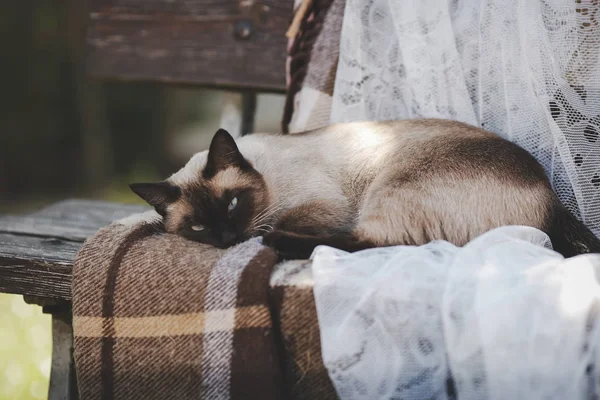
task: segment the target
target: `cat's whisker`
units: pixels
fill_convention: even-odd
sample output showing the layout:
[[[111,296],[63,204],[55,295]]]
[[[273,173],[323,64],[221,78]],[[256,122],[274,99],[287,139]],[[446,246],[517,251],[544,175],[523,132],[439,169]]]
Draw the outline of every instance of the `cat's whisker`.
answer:
[[[274,230],[274,227],[272,225],[268,224],[263,224],[255,226],[250,230],[254,231],[261,230],[270,231]]]
[[[267,229],[272,231],[274,229],[272,225],[270,225],[264,224],[266,225],[262,225],[255,228],[256,229]]]
[[[263,211],[255,216],[252,220],[251,223],[254,224],[258,224],[260,220],[261,221],[264,220],[268,215],[269,213],[265,211]]]
[[[271,221],[268,221],[268,223],[266,222],[257,223],[250,226],[250,230],[254,230],[263,227],[270,227],[272,230],[273,226],[271,225]]]
[[[263,224],[252,228],[248,230],[248,236],[253,237],[257,235],[263,235],[273,231],[274,230],[273,226],[267,224]]]
[[[271,213],[265,214],[260,217],[252,221],[251,225],[257,226],[262,224],[263,223],[268,221],[274,216],[275,212],[273,212]]]
[[[252,221],[253,222],[249,225],[254,227],[263,225],[263,224],[272,222],[272,218],[274,215],[276,211],[272,212],[264,215],[257,219]]]
[[[267,207],[253,218],[250,224],[251,226],[255,226],[259,225],[270,218],[276,213],[282,209],[282,202],[278,202],[272,204]]]
[[[260,233],[265,234],[272,232],[272,229],[264,228],[260,228],[262,229],[256,229],[255,231]]]
[[[274,209],[279,208],[283,205],[283,201],[278,201],[280,202],[273,203],[268,206],[260,213],[258,215],[269,213],[274,210]]]

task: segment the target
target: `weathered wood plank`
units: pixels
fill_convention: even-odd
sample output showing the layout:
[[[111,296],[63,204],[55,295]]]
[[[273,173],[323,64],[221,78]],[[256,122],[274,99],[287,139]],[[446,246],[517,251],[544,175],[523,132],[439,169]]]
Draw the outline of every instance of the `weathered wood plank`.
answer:
[[[0,258],[0,293],[6,293],[24,295],[30,295],[44,298],[62,300],[71,300],[72,265],[47,264],[25,263],[19,265],[12,261],[7,265],[2,265],[6,260]]]
[[[49,217],[62,218],[88,218],[97,219],[101,224],[111,220],[125,217],[134,213],[148,210],[148,207],[144,206],[94,200],[78,199],[66,199],[41,209],[30,215],[41,215]]]
[[[116,220],[138,212],[143,212],[150,208],[140,206],[84,200],[66,200],[43,209],[27,216],[14,216],[10,215],[0,216],[0,232],[7,233],[25,234],[63,239],[73,241],[83,241],[100,228],[107,225]]]
[[[98,229],[117,219],[149,209],[141,206],[85,200],[66,200],[24,217],[6,216],[0,218],[0,292],[19,294],[54,299],[70,300],[72,264],[84,240]]]
[[[70,299],[72,264],[78,251],[82,244],[78,242],[72,242],[49,238],[43,238],[10,234],[0,234],[0,292],[36,296],[57,299]]]
[[[90,22],[87,41],[88,49],[87,69],[90,75],[101,78],[169,82],[238,89],[242,88],[278,92],[285,91],[285,62],[287,41],[285,34],[292,15],[293,0],[150,0],[142,2],[135,0],[90,0]]]
[[[0,233],[0,259],[5,259],[10,258],[22,262],[33,262],[43,264],[62,264],[71,265],[76,253],[83,243],[50,238],[38,237],[26,235],[19,235]]]
[[[54,238],[81,242],[91,235],[97,230],[96,224],[90,225],[86,224],[87,220],[80,223],[76,220],[50,218],[38,216],[28,216],[22,217],[9,215],[0,217],[0,232],[4,233],[27,234]]]

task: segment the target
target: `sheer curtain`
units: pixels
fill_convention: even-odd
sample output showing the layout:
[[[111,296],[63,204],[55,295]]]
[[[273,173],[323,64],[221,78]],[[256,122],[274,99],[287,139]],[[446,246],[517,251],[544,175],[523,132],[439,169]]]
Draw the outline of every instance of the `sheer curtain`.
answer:
[[[314,290],[321,334],[323,359],[341,399],[557,399],[599,398],[600,389],[600,255],[579,256],[566,260],[551,250],[547,235],[528,227],[504,227],[488,232],[461,249],[442,241],[418,247],[403,246],[368,250],[350,255],[328,247],[318,247],[313,255]],[[600,0],[347,0],[342,28],[340,54],[332,102],[331,122],[427,117],[457,119],[496,132],[530,151],[544,166],[562,202],[600,236]]]
[[[347,0],[341,37],[340,56],[333,97],[331,122],[427,117],[452,118],[483,127],[516,142],[530,152],[544,165],[556,191],[565,205],[591,228],[596,235],[600,234],[600,6],[597,0]]]

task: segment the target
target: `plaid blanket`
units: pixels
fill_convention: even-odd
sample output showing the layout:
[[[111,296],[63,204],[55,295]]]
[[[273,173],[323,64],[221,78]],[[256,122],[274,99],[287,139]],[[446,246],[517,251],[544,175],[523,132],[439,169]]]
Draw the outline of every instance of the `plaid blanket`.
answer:
[[[275,320],[282,336],[284,381],[286,392],[286,399],[311,400],[315,399],[324,400],[333,400],[338,398],[322,359],[320,334],[313,291],[312,266],[310,261],[306,260],[286,261],[276,266],[271,278],[270,289],[273,299]]]
[[[299,28],[288,32],[290,37],[288,45],[288,58],[286,67],[287,79],[287,95],[282,123],[282,128],[284,132],[294,133],[319,128],[330,124],[332,98],[339,56],[340,37],[346,0],[301,0],[307,7],[298,7],[297,12],[301,12]]]
[[[320,335],[312,288],[311,263],[306,260],[275,265],[276,255],[257,240],[252,240],[225,251],[191,242],[177,236],[162,233],[155,214],[151,213],[121,220],[101,230],[85,243],[76,260],[73,273],[73,309],[74,351],[80,396],[83,400],[104,399],[239,399],[338,399],[321,357]],[[300,0],[306,3],[294,20],[299,21],[291,35],[288,65],[288,92],[282,125],[284,132],[297,132],[328,125],[339,50],[339,43],[345,0]]]
[[[255,239],[225,251],[186,240],[178,236],[163,233],[155,219],[148,214],[122,220],[102,229],[85,243],[75,262],[73,274],[73,308],[74,350],[79,390],[81,399],[286,399],[337,398],[322,362],[318,324],[310,279],[298,280],[298,276],[309,276],[310,264],[293,262],[281,265],[273,272],[276,260],[274,252]]]

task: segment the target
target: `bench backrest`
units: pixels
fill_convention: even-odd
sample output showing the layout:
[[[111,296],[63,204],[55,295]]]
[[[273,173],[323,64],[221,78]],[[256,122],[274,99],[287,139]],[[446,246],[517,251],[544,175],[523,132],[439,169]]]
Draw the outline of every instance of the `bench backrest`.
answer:
[[[283,92],[285,88],[286,31],[292,16],[293,0],[88,0],[89,20],[87,34],[86,69],[89,75],[97,78],[187,84],[228,89]]]

